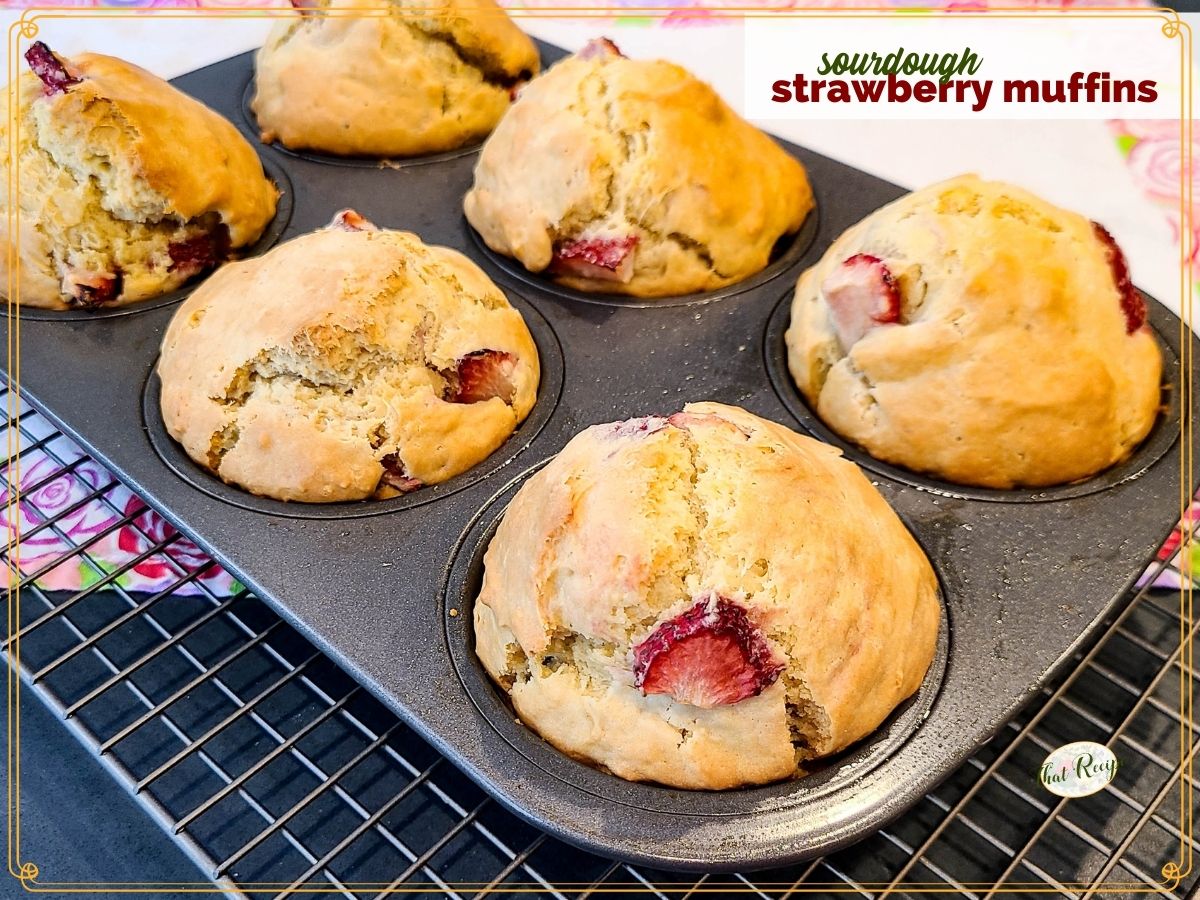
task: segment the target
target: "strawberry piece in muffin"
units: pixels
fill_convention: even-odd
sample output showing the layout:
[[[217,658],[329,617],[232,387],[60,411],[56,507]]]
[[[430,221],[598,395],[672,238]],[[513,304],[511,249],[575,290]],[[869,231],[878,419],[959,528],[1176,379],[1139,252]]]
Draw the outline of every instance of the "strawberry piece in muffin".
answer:
[[[1146,318],[1146,306],[1141,296],[1132,283],[1129,273],[1127,261],[1122,251],[1111,234],[1100,223],[1092,222],[1093,230],[1097,238],[1105,247],[1106,255],[1120,299],[1121,308],[1126,320],[1126,329],[1128,334],[1132,334],[1144,326]]]
[[[48,96],[64,92],[69,87],[80,83],[80,79],[70,74],[63,62],[45,43],[39,41],[34,43],[29,47],[24,56],[31,69],[44,84],[44,93]]]
[[[121,294],[123,278],[120,271],[108,272],[98,272],[73,269],[68,271],[63,280],[63,291],[69,297],[68,306],[73,309],[94,310],[114,302]]]
[[[348,208],[342,210],[335,214],[328,227],[352,232],[367,231],[379,231],[378,226],[354,210]]]
[[[556,246],[550,269],[553,274],[566,275],[595,280],[628,283],[633,275],[634,250],[638,242],[636,234],[623,237],[588,237],[562,242]]]
[[[758,695],[776,680],[785,667],[741,605],[711,592],[684,612],[659,626],[634,649],[635,684],[646,694],[666,694],[678,701],[702,708],[711,708],[732,704]]]
[[[511,404],[515,389],[511,377],[517,362],[514,354],[488,349],[471,352],[458,360],[454,371],[447,375],[447,387],[445,398],[450,403],[477,403],[497,397]]]
[[[667,417],[659,416],[643,416],[614,423],[610,426],[609,437],[633,437],[649,435],[665,428],[670,424]]]
[[[835,330],[842,345],[847,349],[878,325],[899,323],[901,318],[901,299],[899,289],[895,279],[885,263],[877,257],[865,254],[857,254],[847,259],[824,280],[821,289],[829,306]]]
[[[581,59],[586,60],[608,56],[624,57],[624,55],[613,41],[606,37],[600,37],[589,41],[576,55]]]
[[[229,256],[231,242],[228,228],[221,223],[212,232],[195,235],[184,240],[171,243],[167,248],[171,261],[169,268],[171,272],[178,272],[189,277],[217,266]]]

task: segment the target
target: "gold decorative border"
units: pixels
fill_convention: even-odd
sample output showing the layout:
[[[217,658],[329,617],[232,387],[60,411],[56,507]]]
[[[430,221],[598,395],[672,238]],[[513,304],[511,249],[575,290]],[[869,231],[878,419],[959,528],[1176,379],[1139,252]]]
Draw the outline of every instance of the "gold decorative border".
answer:
[[[1180,39],[1180,133],[1182,155],[1180,209],[1180,360],[1190,393],[1193,385],[1190,335],[1193,304],[1189,263],[1193,241],[1191,168],[1192,164],[1192,30],[1173,9],[1164,8],[1092,7],[1081,9],[1036,9],[997,6],[986,10],[906,9],[871,7],[840,10],[769,7],[673,6],[593,7],[585,5],[495,9],[514,18],[591,18],[620,17],[663,18],[674,12],[694,12],[721,19],[781,17],[824,19],[873,18],[977,18],[1034,19],[1045,16],[1108,19],[1161,18],[1164,37]],[[8,545],[10,567],[16,575],[7,588],[7,625],[10,648],[7,678],[7,870],[28,892],[91,893],[224,893],[222,888],[210,882],[155,883],[53,882],[39,880],[40,868],[31,861],[20,861],[20,699],[18,590],[13,586],[20,577],[19,537],[10,530]],[[1194,783],[1192,754],[1193,648],[1187,638],[1193,618],[1191,581],[1180,592],[1180,857],[1161,866],[1162,882],[1065,883],[1053,888],[1044,882],[962,883],[961,887],[999,893],[1060,893],[1062,888],[1124,895],[1173,891],[1193,870],[1192,836]],[[39,20],[149,16],[155,18],[285,18],[297,14],[290,8],[273,5],[210,9],[30,7],[9,27],[7,103],[9,166],[6,173],[8,197],[19,197],[19,127],[17,82],[20,71],[20,41],[36,38]],[[7,205],[7,295],[9,396],[6,413],[8,429],[9,493],[6,506],[10,522],[19,522],[20,482],[17,429],[20,354],[19,279],[20,260],[16,242],[20,223],[19,204]],[[1192,496],[1193,450],[1190,403],[1182,403],[1179,509],[1183,542],[1190,540],[1193,528],[1184,517]],[[348,16],[377,17],[396,13],[376,7],[343,7],[336,10],[305,11],[331,17]],[[858,893],[857,889],[843,883],[805,883],[795,888],[795,893]],[[894,890],[919,890],[923,893],[960,893],[944,882],[902,882]],[[647,888],[636,882],[605,883],[603,893],[642,894]],[[249,894],[287,889],[291,883],[259,882],[238,885]],[[491,888],[492,894],[525,893],[541,886],[535,883],[515,883]],[[444,893],[439,887],[397,886],[388,893],[403,894]],[[757,881],[757,887],[721,884],[722,893],[751,893],[774,884]],[[342,893],[331,885],[297,887],[296,893]],[[386,889],[390,883],[345,883],[350,890]],[[481,890],[487,882],[447,883],[452,887]],[[861,888],[888,888],[888,883],[861,883]],[[586,887],[590,882],[562,883],[562,887]],[[404,14],[421,15],[428,10],[408,9]],[[790,881],[776,886],[792,888]]]

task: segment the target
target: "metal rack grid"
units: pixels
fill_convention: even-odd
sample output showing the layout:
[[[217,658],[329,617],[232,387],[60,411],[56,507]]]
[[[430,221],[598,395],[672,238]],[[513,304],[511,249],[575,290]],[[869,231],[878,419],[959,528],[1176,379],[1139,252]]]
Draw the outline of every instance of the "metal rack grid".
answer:
[[[1162,880],[1163,865],[1179,858],[1181,843],[1195,849],[1176,827],[1192,796],[1179,790],[1181,749],[1188,779],[1198,741],[1194,724],[1179,719],[1179,692],[1197,677],[1180,651],[1182,630],[1176,593],[1141,590],[1074,667],[949,779],[888,828],[855,847],[794,868],[742,874],[697,876],[623,865],[563,845],[503,809],[249,592],[218,597],[202,578],[215,563],[184,564],[169,552],[178,535],[144,535],[146,549],[115,573],[100,565],[94,550],[106,531],[75,541],[60,526],[81,501],[48,514],[27,501],[40,488],[79,478],[80,451],[32,408],[20,405],[13,442],[23,460],[50,460],[52,469],[24,487],[25,514],[37,519],[21,540],[54,534],[68,548],[64,555],[23,574],[19,581],[19,664],[24,683],[69,726],[211,879],[230,896],[287,897],[315,887],[352,897],[377,897],[402,888],[433,887],[452,897],[476,897],[521,888],[543,896],[584,898],[633,887],[662,898],[746,890],[771,899],[848,887],[861,896],[934,889],[973,898],[991,897],[997,881],[1076,898]],[[1063,802],[1037,783],[1039,764],[1053,747],[1084,738],[1113,746],[1122,766],[1116,782],[1092,797]],[[131,593],[117,585],[122,571],[149,560],[169,566],[174,583],[154,594]],[[44,590],[38,583],[63,563],[93,569],[93,584],[73,592]],[[138,527],[138,519],[111,501],[117,481],[77,484],[87,502],[107,503],[116,520],[109,528]],[[1168,896],[1183,898],[1200,889],[1194,870]]]

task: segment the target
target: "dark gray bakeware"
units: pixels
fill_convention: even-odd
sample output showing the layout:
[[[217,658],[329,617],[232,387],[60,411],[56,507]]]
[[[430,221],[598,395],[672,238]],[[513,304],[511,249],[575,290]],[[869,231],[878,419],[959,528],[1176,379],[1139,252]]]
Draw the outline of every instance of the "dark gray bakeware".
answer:
[[[476,156],[469,152],[391,165],[322,159],[260,147],[291,204],[282,239],[325,225],[336,210],[351,206],[382,226],[412,230],[428,242],[456,247],[480,263],[525,315],[540,349],[543,379],[535,411],[503,448],[483,465],[449,482],[389,501],[311,507],[252,497],[199,471],[166,436],[158,413],[154,361],[174,305],[147,304],[112,315],[20,314],[20,386],[38,407],[347,669],[466,772],[516,812],[556,835],[598,853],[659,867],[716,870],[786,865],[850,844],[898,815],[981,746],[1090,638],[1172,526],[1180,495],[1180,416],[1195,403],[1180,376],[1180,322],[1155,302],[1149,317],[1165,351],[1165,411],[1150,437],[1129,462],[1082,484],[1042,491],[978,491],[948,486],[881,464],[847,446],[923,545],[939,575],[944,605],[938,656],[921,690],[871,737],[801,780],[753,789],[706,794],[628,783],[564,757],[519,723],[474,660],[470,622],[483,549],[506,503],[522,480],[588,424],[679,409],[687,401],[710,399],[732,403],[845,447],[810,414],[787,378],[782,339],[793,281],[845,228],[903,192],[900,188],[798,147],[787,147],[808,167],[819,208],[765,273],[715,294],[650,304],[575,294],[528,275],[484,249],[460,213]],[[257,141],[245,104],[253,63],[247,54],[181,77],[175,83],[227,116]],[[888,558],[879,555],[879,578],[887,578]],[[547,62],[562,53],[546,46]]]

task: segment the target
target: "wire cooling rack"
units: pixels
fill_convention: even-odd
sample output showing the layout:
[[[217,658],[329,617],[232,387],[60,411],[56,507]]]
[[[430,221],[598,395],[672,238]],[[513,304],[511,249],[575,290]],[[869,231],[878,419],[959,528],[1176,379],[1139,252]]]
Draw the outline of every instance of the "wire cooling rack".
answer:
[[[117,528],[139,528],[139,518],[113,500],[116,480],[80,483],[81,452],[32,408],[21,406],[11,444],[27,462],[35,453],[46,471],[22,489],[28,523],[20,538],[55,537],[64,550],[19,578],[17,635],[22,682],[67,724],[218,887],[231,897],[285,897],[316,889],[359,899],[424,887],[463,899],[522,889],[534,895],[582,898],[632,889],[663,898],[741,892],[772,898],[847,889],[864,897],[932,890],[974,898],[992,897],[997,883],[1079,899],[1164,881],[1164,865],[1190,857],[1195,844],[1178,827],[1191,814],[1190,765],[1198,745],[1195,725],[1180,719],[1180,694],[1196,677],[1180,648],[1196,635],[1182,630],[1178,594],[1141,589],[1074,666],[956,773],[891,826],[850,849],[789,869],[729,875],[680,874],[626,865],[575,850],[528,825],[496,803],[254,596],[243,589],[226,596],[211,589],[214,562],[169,551],[179,536],[141,532],[136,556],[116,572],[97,557],[96,547]],[[1088,798],[1062,801],[1039,786],[1036,772],[1051,749],[1074,740],[1096,740],[1113,748],[1121,764],[1109,788]],[[62,522],[84,502],[104,502],[113,514],[111,526],[81,539],[69,535]],[[146,562],[168,567],[169,583],[150,594],[121,588],[122,572]],[[78,490],[81,499],[64,508],[41,510],[28,499],[52,485]],[[64,564],[89,573],[82,589],[54,592],[43,587]],[[1198,892],[1194,870],[1165,895],[1182,898]],[[14,572],[10,545],[4,563]]]

